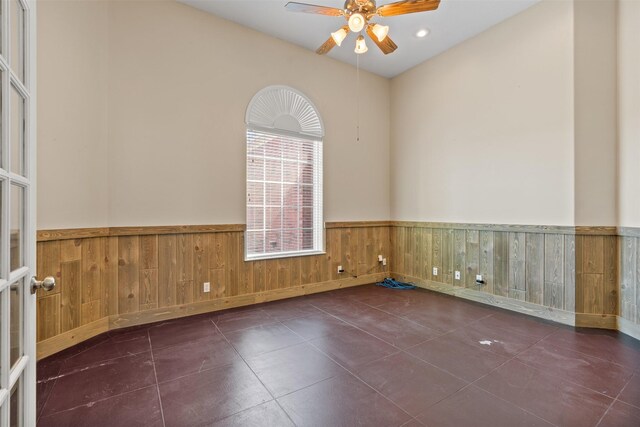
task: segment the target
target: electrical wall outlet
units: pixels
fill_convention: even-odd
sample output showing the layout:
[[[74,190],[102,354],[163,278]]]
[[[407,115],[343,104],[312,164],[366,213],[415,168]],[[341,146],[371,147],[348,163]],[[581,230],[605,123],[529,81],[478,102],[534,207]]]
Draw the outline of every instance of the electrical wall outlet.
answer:
[[[385,266],[387,265],[387,260],[388,259],[384,258],[382,260],[382,265]]]
[[[378,255],[378,262],[383,262],[384,258],[383,259],[383,255]]]
[[[343,266],[338,266],[337,272],[339,273],[337,274],[344,273],[345,269],[344,271]]]
[[[433,267],[433,276],[437,276],[438,274],[438,267]]]
[[[210,292],[210,282],[204,282],[203,291],[206,293]]]
[[[461,275],[460,271],[455,271],[455,280],[461,280]]]
[[[483,276],[479,274],[477,275],[476,276],[476,282],[483,282]]]

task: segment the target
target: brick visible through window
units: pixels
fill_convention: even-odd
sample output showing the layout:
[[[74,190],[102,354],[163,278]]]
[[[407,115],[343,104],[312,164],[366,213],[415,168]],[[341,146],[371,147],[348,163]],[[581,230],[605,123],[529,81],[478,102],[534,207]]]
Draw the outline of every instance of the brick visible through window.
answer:
[[[247,227],[245,238],[247,258],[257,258],[275,256],[297,255],[304,253],[321,251],[323,247],[322,231],[323,227],[322,208],[322,141],[291,136],[281,133],[273,133],[248,129],[247,134],[247,206],[246,217]]]

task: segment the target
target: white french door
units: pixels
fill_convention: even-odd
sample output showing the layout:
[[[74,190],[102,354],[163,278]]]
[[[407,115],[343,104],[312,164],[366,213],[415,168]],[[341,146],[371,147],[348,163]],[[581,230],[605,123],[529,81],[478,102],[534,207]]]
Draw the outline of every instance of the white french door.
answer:
[[[35,112],[34,90],[35,80],[35,0],[1,0],[0,17],[0,188],[0,426],[34,426],[36,421],[35,412],[35,362],[35,302],[35,296],[31,292],[31,279],[35,271]]]

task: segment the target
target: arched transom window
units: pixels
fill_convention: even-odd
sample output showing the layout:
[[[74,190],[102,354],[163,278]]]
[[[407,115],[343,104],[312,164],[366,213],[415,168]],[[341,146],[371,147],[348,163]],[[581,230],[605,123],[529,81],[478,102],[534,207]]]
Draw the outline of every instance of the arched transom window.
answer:
[[[245,249],[246,260],[306,255],[324,252],[322,178],[322,139],[324,135],[324,128],[317,110],[307,97],[294,89],[283,86],[270,86],[257,93],[249,104],[246,115],[247,135],[246,139],[247,181]]]

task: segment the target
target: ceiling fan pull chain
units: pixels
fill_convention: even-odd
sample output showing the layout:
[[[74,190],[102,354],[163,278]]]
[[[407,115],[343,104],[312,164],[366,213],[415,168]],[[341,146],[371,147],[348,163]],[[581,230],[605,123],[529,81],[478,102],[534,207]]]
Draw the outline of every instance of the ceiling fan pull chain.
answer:
[[[360,55],[356,53],[357,71],[356,93],[357,115],[356,119],[357,123],[357,142],[361,141],[360,140],[360,68],[359,64],[360,60],[359,61]]]

